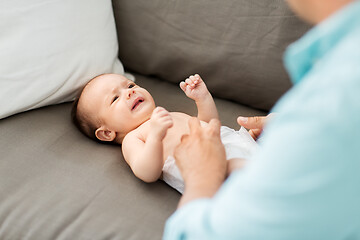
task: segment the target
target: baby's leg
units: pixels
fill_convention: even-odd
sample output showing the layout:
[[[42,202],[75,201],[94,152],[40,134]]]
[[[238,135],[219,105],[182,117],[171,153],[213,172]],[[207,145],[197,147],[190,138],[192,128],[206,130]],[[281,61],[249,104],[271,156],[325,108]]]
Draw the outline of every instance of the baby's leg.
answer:
[[[246,161],[245,159],[237,158],[232,158],[227,161],[227,176],[229,176],[233,171],[244,167]]]

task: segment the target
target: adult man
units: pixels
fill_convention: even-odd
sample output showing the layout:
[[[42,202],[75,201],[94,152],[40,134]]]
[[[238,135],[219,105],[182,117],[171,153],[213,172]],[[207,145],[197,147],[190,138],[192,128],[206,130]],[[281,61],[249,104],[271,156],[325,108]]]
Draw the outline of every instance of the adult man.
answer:
[[[288,239],[294,240],[315,239],[360,239],[360,189],[357,185],[360,181],[360,96],[360,0],[288,0],[291,7],[305,20],[316,25],[312,30],[288,49],[285,55],[285,64],[295,86],[278,102],[273,111],[278,113],[268,122],[262,140],[259,152],[250,160],[244,168],[234,173],[224,182],[225,161],[224,152],[219,141],[219,122],[214,120],[203,130],[196,119],[192,119],[189,123],[191,130],[190,136],[184,136],[175,154],[185,182],[185,192],[179,204],[179,208],[168,221],[165,230],[164,239]]]

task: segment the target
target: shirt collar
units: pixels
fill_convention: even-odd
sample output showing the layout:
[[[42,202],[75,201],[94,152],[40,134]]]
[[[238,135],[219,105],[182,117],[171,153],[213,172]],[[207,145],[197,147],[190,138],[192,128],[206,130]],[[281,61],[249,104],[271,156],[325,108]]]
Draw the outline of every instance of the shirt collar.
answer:
[[[313,66],[315,62],[321,59],[328,52],[349,32],[353,29],[360,27],[360,1],[358,0],[349,4],[313,28],[299,40],[288,47],[285,53],[284,58],[285,66],[289,73],[292,81],[295,84],[299,82]]]

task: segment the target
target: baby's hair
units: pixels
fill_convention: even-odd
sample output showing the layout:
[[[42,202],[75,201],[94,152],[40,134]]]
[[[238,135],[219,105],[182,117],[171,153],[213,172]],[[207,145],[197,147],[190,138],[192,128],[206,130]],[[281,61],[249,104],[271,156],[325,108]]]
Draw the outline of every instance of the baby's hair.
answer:
[[[79,113],[78,108],[79,98],[76,98],[76,99],[73,104],[71,114],[72,121],[77,128],[86,136],[93,140],[97,141],[101,141],[99,140],[98,140],[95,134],[95,132],[97,128],[91,121],[86,114],[82,113]]]
[[[114,142],[101,141],[96,137],[95,132],[99,126],[98,125],[96,119],[94,120],[89,114],[84,111],[79,111],[78,106],[81,95],[88,84],[89,83],[93,80],[98,77],[107,74],[105,73],[97,76],[93,78],[81,89],[72,106],[71,115],[71,119],[74,124],[80,131],[82,133],[89,138],[97,142],[105,144],[110,144],[112,145],[117,144]]]

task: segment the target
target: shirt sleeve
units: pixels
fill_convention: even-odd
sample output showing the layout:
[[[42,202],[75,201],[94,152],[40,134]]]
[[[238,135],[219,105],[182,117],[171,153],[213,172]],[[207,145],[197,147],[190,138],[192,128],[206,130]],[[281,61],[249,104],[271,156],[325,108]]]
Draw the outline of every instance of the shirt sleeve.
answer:
[[[347,88],[339,92],[338,85],[327,82],[312,84],[316,80],[311,79],[289,92],[275,110],[277,113],[264,134],[259,152],[248,162],[245,168],[232,174],[212,199],[202,199],[191,202],[176,211],[166,224],[164,236],[164,240],[177,239],[214,239],[279,240],[328,239],[352,239],[354,232],[359,234],[360,212],[360,189],[357,185],[360,181],[360,165],[359,114],[354,114],[353,109],[360,109],[360,100],[356,89],[360,89],[358,81],[354,81],[355,85],[349,84]],[[321,79],[341,79],[331,72],[327,77],[322,74]],[[320,77],[314,74],[313,78],[319,79]]]
[[[181,210],[175,212],[171,218],[167,221],[164,234],[164,239],[210,239],[211,235],[211,230],[208,226],[207,219],[208,219],[207,214],[209,213],[208,208],[210,205],[211,199],[200,199],[187,204],[181,208]],[[188,218],[188,213],[190,213],[192,212],[195,214],[191,214],[191,218]]]

